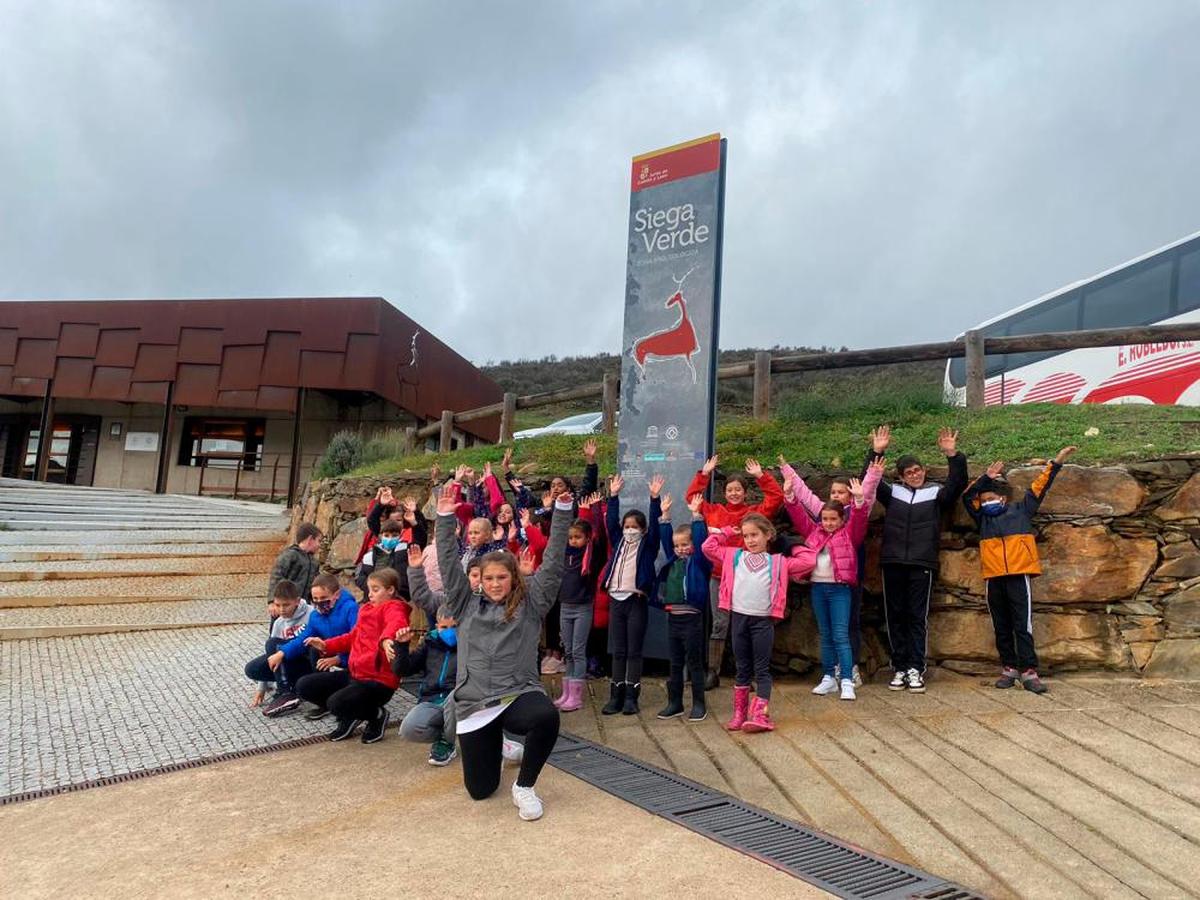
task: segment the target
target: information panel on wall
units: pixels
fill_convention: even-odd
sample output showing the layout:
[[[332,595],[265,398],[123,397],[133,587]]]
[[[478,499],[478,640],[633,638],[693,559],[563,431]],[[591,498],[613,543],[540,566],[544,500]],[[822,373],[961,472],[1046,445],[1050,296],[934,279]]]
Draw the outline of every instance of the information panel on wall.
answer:
[[[632,163],[618,451],[619,467],[626,484],[621,494],[621,507],[648,510],[648,479],[658,473],[666,478],[665,492],[673,497],[675,522],[689,521],[684,491],[703,461],[713,451],[726,141],[716,134],[635,157]]]

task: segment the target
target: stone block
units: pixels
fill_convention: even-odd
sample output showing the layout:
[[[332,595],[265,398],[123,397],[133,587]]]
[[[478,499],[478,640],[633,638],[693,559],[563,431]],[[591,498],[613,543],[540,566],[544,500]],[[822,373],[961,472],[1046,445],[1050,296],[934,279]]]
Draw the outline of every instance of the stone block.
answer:
[[[1148,677],[1156,677],[1187,680],[1200,680],[1200,637],[1187,639],[1165,640],[1157,643],[1149,662],[1142,673]]]
[[[985,597],[985,587],[981,572],[978,548],[967,548],[959,551],[942,550],[939,557],[940,563],[938,577],[941,584],[960,589],[981,598]]]
[[[1151,657],[1158,641],[1148,641],[1146,642],[1133,642],[1128,645],[1135,666],[1139,669],[1144,669]]]
[[[1093,468],[1067,465],[1062,468],[1040,508],[1041,513],[1052,515],[1113,517],[1129,515],[1136,511],[1146,499],[1146,489],[1124,469],[1115,467]],[[1016,488],[1027,489],[1044,467],[1030,467],[1013,468],[1007,474],[1009,482]]]
[[[1034,612],[1034,638],[1040,660],[1045,665],[1097,666],[1116,669],[1132,667],[1132,659],[1112,618],[1098,613],[1068,614]],[[937,659],[996,661],[995,637],[990,615],[983,610],[938,610],[931,613],[929,635],[931,655]]]
[[[1127,643],[1162,640],[1165,635],[1165,629],[1161,618],[1154,616],[1138,616],[1122,619],[1120,627],[1122,637]]]
[[[1172,499],[1166,503],[1159,506],[1155,512],[1156,517],[1164,521],[1172,521],[1200,517],[1200,472],[1196,472],[1180,488]]]
[[[1175,578],[1184,579],[1200,576],[1200,553],[1194,553],[1178,556],[1169,559],[1154,572],[1154,578]]]
[[[353,567],[364,536],[367,532],[367,523],[365,517],[361,517],[341,526],[330,545],[328,554],[325,560],[325,565],[335,570],[349,569]]]
[[[1120,538],[1100,525],[1078,527],[1057,523],[1046,527],[1043,532],[1045,543],[1039,547],[1044,575],[1034,580],[1034,600],[1043,603],[1068,603],[1107,602],[1131,598],[1143,584],[1158,561],[1158,546],[1156,541],[1146,538]]]
[[[1171,636],[1194,634],[1200,634],[1200,583],[1166,597],[1163,602],[1163,617]]]

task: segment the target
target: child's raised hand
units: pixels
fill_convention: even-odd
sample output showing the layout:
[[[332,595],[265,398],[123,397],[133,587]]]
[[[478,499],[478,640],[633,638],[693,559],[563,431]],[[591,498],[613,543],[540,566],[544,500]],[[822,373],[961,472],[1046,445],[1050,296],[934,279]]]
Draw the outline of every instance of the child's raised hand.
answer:
[[[668,494],[663,494],[661,497],[661,501],[660,514],[663,519],[669,519],[672,502],[672,497]]]
[[[519,492],[524,486],[523,481],[515,476],[509,479],[509,483],[513,490]]]
[[[706,475],[710,475],[716,468],[719,462],[719,454],[715,454],[704,462],[701,472]]]
[[[781,453],[777,455],[777,462],[780,467],[787,465],[786,457]]]
[[[534,574],[535,568],[535,559],[533,551],[529,547],[523,548],[518,556],[518,569],[521,574],[528,577]]]
[[[785,477],[783,484],[783,491],[786,501],[790,503],[794,502],[796,494],[795,489],[795,481],[790,477]]]
[[[485,461],[483,468],[483,474],[485,478],[490,476],[493,474],[492,470],[491,461]]]
[[[1070,456],[1076,452],[1078,448],[1075,446],[1068,446],[1061,449],[1055,457],[1054,461],[1060,465],[1064,463]]]
[[[745,462],[745,469],[750,476],[756,479],[761,477],[763,473],[763,467],[756,458],[747,458]]]
[[[870,436],[874,453],[881,454],[885,452],[890,443],[890,426],[886,425],[881,425],[871,431]]]
[[[624,480],[620,474],[614,474],[609,480],[609,492],[611,496],[617,496],[624,485]]]
[[[595,439],[588,439],[583,446],[583,452],[586,461],[589,465],[595,463],[598,447]]]
[[[437,505],[437,510],[439,514],[453,513],[457,505],[457,492],[452,484],[447,484],[441,490],[438,496]]]
[[[553,495],[548,490],[542,494],[542,502],[543,508],[548,510],[552,508],[554,501]]]
[[[986,473],[989,478],[994,479],[998,478],[1003,473],[1004,465],[1003,461],[995,461],[987,468]]]
[[[510,470],[513,456],[513,449],[510,447],[505,449],[502,459],[502,469],[506,471]]]
[[[430,479],[431,483],[436,484],[440,480],[441,472],[440,464],[434,463],[430,469]]]
[[[423,552],[421,548],[415,544],[410,544],[407,549],[408,566],[417,568],[421,567],[423,562]]]
[[[939,430],[938,443],[939,449],[947,456],[953,456],[956,452],[956,448],[959,431],[948,428],[942,428]]]
[[[849,480],[849,488],[856,505],[862,504],[864,493],[862,484],[859,479],[851,477]]]
[[[556,497],[556,502],[560,502],[566,504],[574,503],[574,494],[570,491],[563,491]]]
[[[582,499],[580,502],[581,507],[590,507],[602,501],[602,498],[599,492],[593,492]]]
[[[696,493],[687,499],[688,508],[692,512],[693,516],[700,516],[704,499],[702,494]]]
[[[666,480],[662,474],[657,473],[650,478],[648,485],[651,499],[659,496],[665,484]]]
[[[528,508],[522,508],[519,513],[519,520],[522,528],[528,528],[531,524],[531,514]]]
[[[880,456],[871,462],[868,467],[871,470],[877,470],[881,476],[886,469],[886,457]]]
[[[465,464],[461,464],[455,467],[454,482],[462,482],[466,476],[468,468]]]

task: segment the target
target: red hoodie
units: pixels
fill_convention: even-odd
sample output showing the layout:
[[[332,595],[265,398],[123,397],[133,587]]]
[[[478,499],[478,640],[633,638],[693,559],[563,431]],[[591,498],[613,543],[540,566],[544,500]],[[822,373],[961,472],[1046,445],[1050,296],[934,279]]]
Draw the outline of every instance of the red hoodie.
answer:
[[[361,681],[374,681],[394,689],[399,686],[399,681],[385,655],[380,643],[385,637],[391,639],[397,630],[409,626],[409,607],[407,603],[399,600],[390,600],[378,605],[366,601],[360,607],[357,622],[348,634],[326,639],[325,644],[327,654],[342,653],[349,651],[349,673],[353,679]]]
[[[752,513],[759,513],[772,521],[784,504],[784,494],[780,484],[766,470],[756,481],[764,497],[760,504],[739,504],[702,502],[701,514],[709,528],[723,529],[738,526],[746,516]],[[685,498],[704,493],[709,486],[710,476],[699,470],[685,492]],[[739,532],[729,536],[729,546],[739,548],[745,547]],[[721,574],[720,561],[714,561],[713,578],[719,578]]]

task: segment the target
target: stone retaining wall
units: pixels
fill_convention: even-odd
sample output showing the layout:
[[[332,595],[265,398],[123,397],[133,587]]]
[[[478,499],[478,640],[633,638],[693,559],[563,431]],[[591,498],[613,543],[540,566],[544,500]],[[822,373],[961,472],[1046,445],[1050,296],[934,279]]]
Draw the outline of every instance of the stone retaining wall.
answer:
[[[1154,677],[1200,678],[1200,456],[1196,455],[1100,467],[1065,466],[1038,515],[1038,545],[1045,574],[1034,580],[1034,632],[1044,669],[1102,668],[1135,671]],[[959,671],[993,671],[996,667],[994,641],[979,570],[978,539],[964,510],[959,507],[942,534],[941,568],[930,611],[930,659]],[[300,521],[315,522],[326,536],[322,552],[323,567],[348,579],[365,527],[364,509],[383,483],[427,499],[430,484],[422,474],[389,477],[349,478],[311,482],[293,513],[293,530]],[[818,656],[816,629],[804,586],[793,586],[790,617],[777,631],[776,664],[797,671],[810,670]],[[863,616],[863,663],[870,672],[887,663],[878,562],[878,507],[868,543]],[[1017,488],[1027,487],[1042,466],[1033,465],[1008,472]],[[815,490],[824,493],[830,476],[810,470],[801,472]],[[542,489],[536,472],[521,473],[534,490]],[[973,477],[983,469],[971,466]]]

